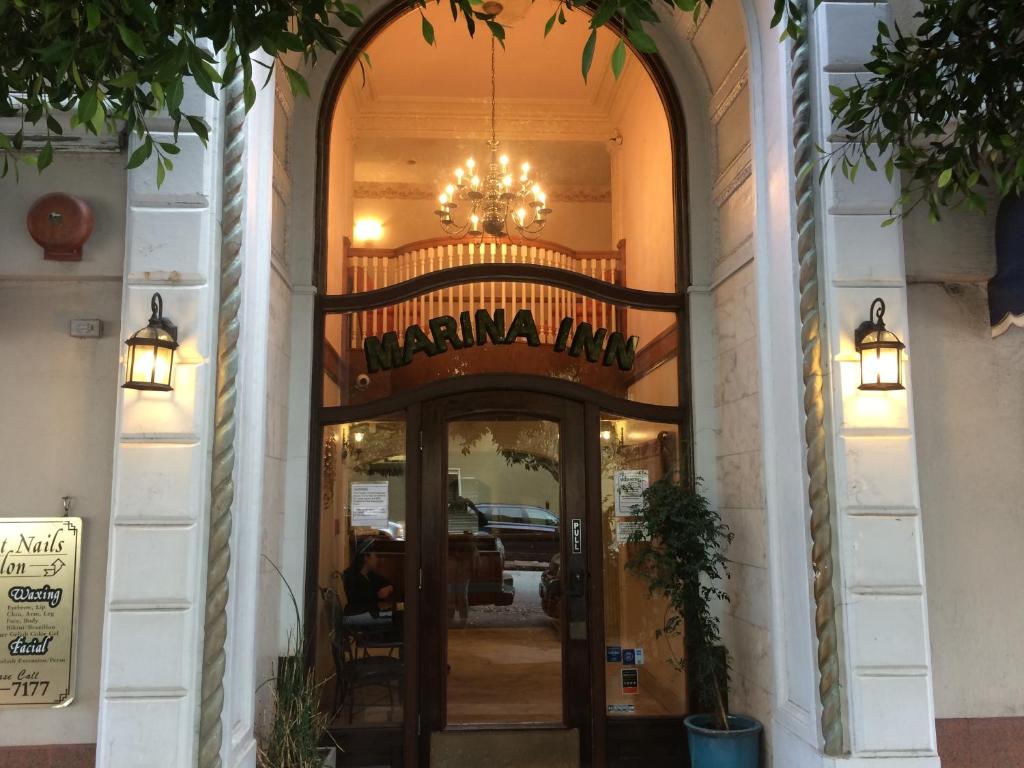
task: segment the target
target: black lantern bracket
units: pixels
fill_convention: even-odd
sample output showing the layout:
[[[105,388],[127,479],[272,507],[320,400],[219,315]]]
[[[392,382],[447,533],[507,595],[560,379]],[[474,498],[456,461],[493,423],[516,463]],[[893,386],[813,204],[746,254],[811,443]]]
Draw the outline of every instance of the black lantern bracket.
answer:
[[[855,333],[855,346],[860,351],[863,340],[869,333],[876,331],[885,331],[884,315],[886,310],[885,302],[881,297],[877,297],[873,301],[870,307],[869,314],[869,319],[861,323]]]
[[[151,301],[151,316],[149,320],[149,326],[153,328],[159,328],[168,333],[176,343],[178,339],[178,330],[176,325],[163,316],[163,303],[162,296],[158,292],[153,294]]]

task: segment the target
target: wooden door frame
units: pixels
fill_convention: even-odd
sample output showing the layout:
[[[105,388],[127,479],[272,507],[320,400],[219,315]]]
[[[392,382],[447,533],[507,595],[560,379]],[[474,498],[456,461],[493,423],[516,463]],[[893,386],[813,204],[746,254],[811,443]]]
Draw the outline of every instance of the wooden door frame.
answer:
[[[576,400],[524,391],[508,390],[464,393],[424,403],[422,412],[421,491],[419,495],[420,561],[423,571],[418,644],[421,648],[419,713],[422,718],[418,749],[421,763],[428,764],[431,733],[436,730],[469,730],[473,727],[449,726],[446,721],[446,660],[447,604],[445,600],[446,542],[441,521],[447,519],[444,505],[447,458],[447,426],[451,420],[476,417],[482,419],[512,416],[543,419],[558,422],[560,433],[560,508],[563,529],[573,517],[582,517],[586,539],[593,515],[586,482],[587,468],[585,446],[570,438],[576,434],[586,439],[585,406]],[[568,623],[564,613],[560,622],[563,678],[563,708],[565,727],[580,728],[581,753],[589,757],[593,752],[594,711],[601,704],[595,697],[592,647],[593,632],[588,630],[586,641],[571,641],[568,636]],[[591,557],[584,551],[588,606],[587,623],[591,621],[590,607],[594,594],[590,585]],[[563,532],[559,539],[563,563],[569,566],[569,536]],[[537,728],[533,723],[480,727],[485,730],[491,728]],[[589,692],[588,696],[571,695],[581,687]],[[563,585],[570,567],[562,567]],[[584,650],[573,648],[574,642],[583,644]],[[574,506],[572,498],[581,498]]]

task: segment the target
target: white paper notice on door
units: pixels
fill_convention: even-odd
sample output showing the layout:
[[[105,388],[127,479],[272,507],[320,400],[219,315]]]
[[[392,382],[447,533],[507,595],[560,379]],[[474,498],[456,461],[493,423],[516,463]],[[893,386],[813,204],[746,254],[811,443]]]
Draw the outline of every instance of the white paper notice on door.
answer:
[[[360,483],[354,481],[351,485],[351,526],[356,527],[383,527],[388,522],[389,508],[389,486],[387,482]]]
[[[647,470],[617,470],[614,475],[615,497],[615,514],[620,517],[633,516],[638,512],[643,502],[643,492],[649,487],[649,475]]]
[[[616,523],[616,545],[621,546],[626,544],[634,533],[641,530],[641,523],[634,521],[629,521],[625,522],[620,522]]]

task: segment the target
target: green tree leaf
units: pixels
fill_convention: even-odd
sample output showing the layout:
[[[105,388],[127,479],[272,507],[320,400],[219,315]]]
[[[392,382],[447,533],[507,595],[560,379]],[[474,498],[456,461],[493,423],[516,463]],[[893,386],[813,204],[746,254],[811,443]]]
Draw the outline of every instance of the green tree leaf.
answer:
[[[54,150],[51,142],[48,140],[40,151],[37,158],[37,168],[39,172],[41,172],[52,163]]]
[[[126,168],[130,170],[138,167],[147,161],[151,154],[153,149],[153,141],[148,135],[143,141],[133,152],[130,157]]]
[[[421,24],[423,39],[430,45],[435,45],[435,31],[433,26],[426,17],[427,16],[421,14]]]
[[[617,80],[621,74],[626,60],[626,48],[625,41],[620,39],[614,49],[612,56],[612,71]]]
[[[117,28],[121,39],[130,50],[140,56],[144,56],[146,52],[145,46],[141,37],[136,33],[123,24],[118,24]]]
[[[592,30],[584,46],[582,57],[582,74],[585,81],[587,80],[592,64],[596,45],[597,35],[596,30]]]
[[[301,74],[285,64],[284,68],[287,74],[291,90],[293,94],[309,97],[310,93],[307,81]]]
[[[640,27],[631,27],[628,31],[627,36],[630,42],[640,51],[646,53],[657,53],[657,46],[653,39]]]

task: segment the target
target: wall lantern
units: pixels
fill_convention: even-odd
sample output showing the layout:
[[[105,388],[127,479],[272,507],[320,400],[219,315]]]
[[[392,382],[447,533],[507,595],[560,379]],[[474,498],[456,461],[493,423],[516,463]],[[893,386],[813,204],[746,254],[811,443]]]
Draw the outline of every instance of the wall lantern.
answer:
[[[163,302],[159,293],[154,293],[151,302],[152,315],[146,328],[140,330],[124,342],[128,347],[124,388],[152,391],[172,391],[171,378],[175,351],[178,347],[177,338],[177,327],[163,317]]]
[[[886,329],[884,322],[885,304],[881,298],[876,298],[871,305],[869,313],[871,318],[860,325],[855,334],[856,349],[860,354],[861,380],[859,390],[878,391],[903,390],[902,375],[902,352],[905,346],[896,335]]]

